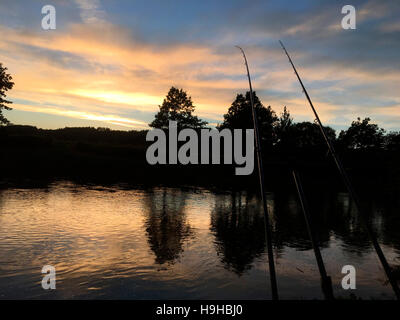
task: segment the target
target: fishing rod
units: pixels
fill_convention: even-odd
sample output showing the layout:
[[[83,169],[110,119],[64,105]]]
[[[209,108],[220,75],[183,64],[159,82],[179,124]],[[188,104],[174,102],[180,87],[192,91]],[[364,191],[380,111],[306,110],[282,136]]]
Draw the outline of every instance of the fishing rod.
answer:
[[[300,174],[294,169],[292,173],[294,180],[298,193],[300,202],[304,216],[309,236],[312,243],[313,248],[321,278],[321,284],[322,290],[326,300],[334,300],[332,285],[331,277],[328,276],[325,267],[319,247],[317,238],[311,221],[311,217],[306,199],[303,188],[300,178]]]
[[[277,285],[275,268],[273,251],[272,244],[272,233],[269,220],[268,209],[266,199],[264,184],[264,176],[262,158],[262,153],[259,132],[258,124],[254,102],[253,93],[250,74],[246,56],[244,51],[240,46],[236,46],[242,53],[246,67],[248,80],[249,84],[250,94],[250,98],[252,113],[253,122],[255,137],[255,141],[257,157],[258,167],[258,171],[261,193],[261,197],[263,205],[264,213],[264,219],[268,258],[270,277],[271,286],[272,294],[272,300],[279,300]]]
[[[372,243],[375,250],[383,267],[387,277],[398,300],[400,300],[400,291],[397,283],[392,274],[391,268],[387,261],[383,252],[372,229],[369,224],[362,208],[362,206],[358,196],[355,191],[348,175],[344,168],[342,163],[335,150],[332,143],[328,137],[320,119],[304,85],[286,49],[281,41],[279,41],[293,68],[298,80],[309,103],[314,114],[322,134],[336,165],[346,187],[350,195],[354,202],[362,222],[363,223],[369,238]]]

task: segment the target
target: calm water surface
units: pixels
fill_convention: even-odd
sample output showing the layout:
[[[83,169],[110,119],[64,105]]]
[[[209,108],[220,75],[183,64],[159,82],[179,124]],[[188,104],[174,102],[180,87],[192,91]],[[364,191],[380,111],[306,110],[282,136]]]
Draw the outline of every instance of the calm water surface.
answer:
[[[244,192],[216,193],[200,189],[190,190],[164,188],[128,190],[120,187],[81,186],[66,182],[59,182],[42,189],[9,189],[0,191],[0,298],[81,299],[101,298],[106,299],[271,299],[267,267],[262,209],[256,196]],[[332,278],[336,296],[348,297],[350,292],[341,289],[341,266],[348,264],[355,265],[357,272],[357,289],[351,292],[358,297],[392,300],[393,296],[378,260],[367,239],[347,194],[317,195],[313,209],[327,271]],[[318,271],[296,196],[291,194],[268,193],[268,201],[274,232],[274,248],[280,297],[287,299],[322,299]],[[370,220],[376,230],[385,253],[392,266],[400,266],[399,216],[372,202]],[[57,289],[45,291],[41,287],[41,270],[44,265],[54,265],[57,273]]]

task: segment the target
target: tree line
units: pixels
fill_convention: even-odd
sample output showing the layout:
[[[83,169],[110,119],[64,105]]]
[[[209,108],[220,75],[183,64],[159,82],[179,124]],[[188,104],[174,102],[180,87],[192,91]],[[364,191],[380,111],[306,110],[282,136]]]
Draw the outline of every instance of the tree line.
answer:
[[[306,151],[324,149],[325,143],[317,124],[306,121],[296,123],[285,105],[283,112],[279,115],[269,106],[265,107],[254,91],[254,100],[263,149],[271,151],[272,150],[285,153],[300,150]],[[357,150],[363,150],[374,151],[381,150],[400,151],[400,132],[387,132],[376,124],[372,123],[369,117],[364,119],[356,118],[347,130],[342,130],[338,135],[332,127],[325,127],[328,135],[340,151]],[[189,128],[198,129],[205,128],[208,123],[194,115],[195,107],[190,96],[182,89],[171,87],[149,127],[167,129],[169,120],[174,120],[178,122],[178,128]],[[253,128],[252,114],[250,100],[250,91],[243,94],[239,93],[223,116],[223,120],[216,129],[248,129]],[[7,92],[13,88],[14,84],[11,75],[7,73],[7,69],[0,62],[0,125],[10,125],[1,110],[12,110],[9,106],[12,102],[5,99]],[[112,130],[100,128],[95,132],[103,137],[107,136],[120,137],[124,140],[122,132],[112,134]],[[68,128],[67,132],[62,132],[67,135],[74,131],[90,136],[94,134],[93,130],[76,129]],[[143,133],[138,135],[142,137]]]
[[[269,106],[265,107],[254,91],[254,103],[263,147],[267,149],[284,152],[302,149],[307,150],[325,148],[325,142],[321,134],[319,126],[315,123],[306,121],[296,123],[285,105],[283,112],[279,115]],[[337,135],[335,130],[328,126],[324,128],[328,136],[340,150],[363,150],[374,151],[384,149],[394,151],[400,151],[400,132],[387,132],[375,124],[368,117],[364,119],[358,118],[352,122],[349,128],[341,131]],[[182,89],[171,87],[159,110],[150,126],[156,128],[167,129],[169,120],[174,120],[178,122],[180,128],[188,128],[199,129],[207,127],[207,122],[193,115],[195,107],[190,96]],[[223,116],[223,120],[216,129],[253,129],[252,113],[250,99],[250,91],[243,94],[239,93]]]
[[[27,179],[50,179],[63,178],[93,181],[127,181],[151,185],[158,184],[224,186],[254,187],[254,177],[248,176],[239,178],[232,174],[232,169],[230,165],[216,166],[212,165],[192,166],[188,165],[172,166],[151,166],[146,162],[145,153],[149,144],[146,140],[147,130],[135,131],[112,130],[107,128],[82,127],[55,129],[41,129],[33,126],[11,125],[2,114],[0,129],[0,157],[7,166],[7,170],[0,170],[0,184],[8,179],[19,181]],[[265,166],[274,169],[267,171],[269,181],[276,186],[284,184],[291,177],[286,176],[292,166],[300,166],[305,170],[312,169],[314,177],[318,180],[320,171],[324,170],[323,180],[327,180],[327,175],[331,171],[327,155],[327,149],[317,124],[310,122],[295,122],[286,107],[279,116],[270,106],[265,107],[254,92],[254,97],[263,146]],[[367,119],[356,119],[348,129],[337,134],[332,128],[326,127],[328,134],[340,150],[347,167],[352,169],[352,175],[359,175],[365,185],[365,174],[368,173],[368,181],[375,183],[378,178],[387,185],[392,186],[396,183],[400,184],[398,165],[400,157],[400,134],[396,132],[387,133]],[[184,90],[172,87],[165,98],[149,127],[167,129],[169,120],[176,120],[181,128],[201,129],[208,126],[207,122],[194,115],[195,107],[191,98]],[[248,129],[253,127],[249,92],[236,96],[216,129]],[[3,67],[2,72],[0,111],[9,108],[4,95],[13,87],[12,80]],[[317,167],[322,170],[315,171]]]

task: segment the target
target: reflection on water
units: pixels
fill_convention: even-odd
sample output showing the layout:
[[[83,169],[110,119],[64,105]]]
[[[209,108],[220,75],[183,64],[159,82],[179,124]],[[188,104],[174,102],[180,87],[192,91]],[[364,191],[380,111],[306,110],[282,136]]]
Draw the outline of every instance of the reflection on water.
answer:
[[[184,210],[187,193],[177,190],[174,192],[169,192],[165,189],[161,191],[150,193],[146,199],[147,210],[146,215],[147,216],[145,225],[148,238],[149,245],[155,256],[156,263],[161,264],[168,263],[172,264],[176,261],[183,250],[183,243],[189,236],[193,234],[193,230],[187,222],[186,218],[186,214]]]
[[[270,292],[265,247],[264,223],[262,209],[257,197],[247,192],[215,193],[204,190],[186,190],[167,188],[155,188],[151,190],[127,189],[118,187],[80,186],[61,181],[44,189],[10,189],[0,191],[0,299],[24,298],[59,299],[68,298],[177,299],[270,299]],[[360,297],[392,299],[393,294],[358,218],[357,212],[346,194],[320,193],[311,194],[310,204],[328,274],[332,277],[335,296],[348,297],[350,293],[341,289],[342,265],[351,264],[357,268],[357,290],[350,292]],[[279,293],[283,299],[319,299],[323,297],[320,288],[319,275],[301,211],[295,194],[278,192],[267,195],[274,235],[273,249],[276,259]],[[368,198],[369,217],[389,262],[400,271],[399,200],[386,194],[385,198],[373,197]],[[57,269],[57,290],[47,292],[41,288],[42,266],[50,264]]]
[[[263,213],[260,203],[251,199],[248,195],[244,195],[240,192],[225,196],[220,196],[211,213],[211,229],[215,236],[216,249],[222,261],[227,268],[240,276],[247,270],[251,269],[254,259],[261,256],[264,251],[265,239]]]

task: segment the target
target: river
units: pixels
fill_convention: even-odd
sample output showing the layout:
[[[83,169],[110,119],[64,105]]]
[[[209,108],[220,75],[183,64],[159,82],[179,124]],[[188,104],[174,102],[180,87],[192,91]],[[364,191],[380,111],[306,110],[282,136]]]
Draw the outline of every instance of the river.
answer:
[[[0,299],[271,299],[262,210],[258,197],[246,192],[219,192],[196,188],[128,188],[122,185],[107,186],[81,185],[61,180],[44,188],[12,188],[0,190]],[[393,294],[377,258],[364,232],[355,209],[346,193],[321,193],[313,201],[313,215],[327,271],[332,278],[335,297],[360,297],[364,299],[394,299]],[[296,194],[268,192],[267,198],[272,223],[279,295],[284,299],[323,299],[318,270]],[[386,207],[371,199],[370,221],[378,234],[379,240],[390,264],[395,267],[400,266],[400,244],[398,211]],[[356,290],[343,290],[341,280],[345,275],[341,273],[343,265],[353,265],[356,269]],[[44,275],[40,272],[45,265],[54,266],[56,271],[56,290],[44,290],[40,284]]]

